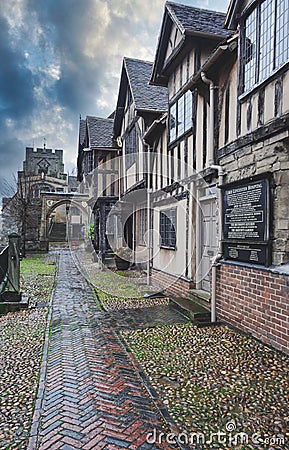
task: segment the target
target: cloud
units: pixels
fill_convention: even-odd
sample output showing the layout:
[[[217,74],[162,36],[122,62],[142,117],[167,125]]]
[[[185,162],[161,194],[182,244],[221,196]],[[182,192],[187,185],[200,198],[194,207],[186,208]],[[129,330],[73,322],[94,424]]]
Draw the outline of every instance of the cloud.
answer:
[[[26,117],[32,111],[34,106],[33,99],[33,87],[36,80],[26,64],[26,59],[20,48],[14,48],[10,46],[8,41],[9,37],[9,27],[7,21],[2,17],[0,17],[0,56],[2,63],[0,73],[0,106],[1,116],[7,119],[14,119],[21,120]]]
[[[22,142],[18,139],[12,138],[0,145],[0,197],[11,196],[15,188],[15,184],[13,180],[13,174],[18,170],[22,170],[22,162],[24,158],[24,151]],[[22,154],[22,160],[18,157]]]
[[[73,0],[14,0],[10,2],[1,1],[0,18],[0,57],[1,61],[0,82],[0,129],[2,140],[0,148],[0,174],[14,172],[21,166],[26,146],[42,146],[44,136],[47,142],[47,147],[63,148],[65,161],[70,169],[76,164],[79,116],[94,115],[105,117],[111,113],[115,107],[122,61],[124,55],[153,61],[164,8],[164,0]],[[181,0],[182,3],[215,9],[217,1],[209,0]],[[225,10],[228,0],[219,0],[217,8]],[[7,159],[7,148],[11,153]]]

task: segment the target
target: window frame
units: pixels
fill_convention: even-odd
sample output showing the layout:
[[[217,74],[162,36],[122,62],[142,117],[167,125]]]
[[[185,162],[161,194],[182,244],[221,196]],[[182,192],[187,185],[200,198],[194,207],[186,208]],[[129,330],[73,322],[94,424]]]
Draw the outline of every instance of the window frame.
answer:
[[[193,109],[194,95],[191,90],[187,90],[186,92],[177,99],[170,105],[169,112],[169,145],[181,138],[191,131],[193,128]],[[172,127],[172,120],[174,119],[175,123],[175,127]],[[179,124],[179,119],[180,117],[182,120]],[[187,100],[189,97],[190,101]]]
[[[269,80],[280,70],[289,63],[289,51],[284,43],[289,42],[289,5],[287,8],[283,0],[281,1],[285,9],[281,15],[279,0],[258,0],[245,10],[240,23],[241,29],[241,39],[240,43],[241,61],[241,84],[242,88],[240,94],[240,98],[244,97]],[[250,67],[246,68],[252,58],[254,58],[252,66],[253,73],[246,83],[246,74],[250,72]],[[253,46],[249,47],[247,38],[253,35],[257,36],[253,44],[256,47],[254,51]],[[268,54],[264,51],[264,56],[261,55],[261,44],[265,50],[269,45],[271,60],[267,58]],[[251,23],[251,30],[252,34],[247,35],[247,28],[250,24],[250,19],[255,15],[254,23]],[[269,10],[272,2],[272,23],[270,23],[270,15],[266,14]],[[267,33],[267,41],[263,39],[270,28],[272,34],[270,40]],[[277,40],[277,36],[281,34],[285,37],[282,41]],[[264,18],[266,19],[271,28],[265,25]],[[267,59],[267,63],[262,66],[262,60],[263,62]],[[248,53],[252,52],[250,60]],[[281,44],[284,51],[281,53]],[[284,32],[288,29],[288,35]]]
[[[162,210],[160,210],[159,221],[160,244],[160,248],[168,249],[172,250],[176,250],[177,238],[177,207],[172,207]]]
[[[136,163],[137,154],[139,153],[139,136],[136,127],[135,123],[127,133],[124,139],[125,143],[124,154],[125,152],[126,166],[128,170],[134,163]]]
[[[147,244],[144,237],[147,231],[148,225],[147,212],[147,208],[145,205],[139,209],[138,212],[138,224],[139,222],[138,229],[139,233],[138,238],[138,244],[142,246],[147,246]]]
[[[91,173],[93,171],[94,167],[93,160],[94,160],[93,156],[93,152],[94,151],[90,150],[86,152],[86,168],[87,174]]]

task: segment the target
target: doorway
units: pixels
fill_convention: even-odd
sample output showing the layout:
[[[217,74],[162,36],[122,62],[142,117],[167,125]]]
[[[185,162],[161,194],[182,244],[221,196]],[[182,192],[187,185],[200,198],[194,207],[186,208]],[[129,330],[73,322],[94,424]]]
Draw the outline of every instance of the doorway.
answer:
[[[210,292],[210,271],[212,262],[214,257],[217,253],[218,249],[217,224],[216,209],[216,196],[211,196],[207,197],[200,198],[201,219],[200,234],[200,251],[201,255],[200,266],[200,285],[201,289],[205,291]]]

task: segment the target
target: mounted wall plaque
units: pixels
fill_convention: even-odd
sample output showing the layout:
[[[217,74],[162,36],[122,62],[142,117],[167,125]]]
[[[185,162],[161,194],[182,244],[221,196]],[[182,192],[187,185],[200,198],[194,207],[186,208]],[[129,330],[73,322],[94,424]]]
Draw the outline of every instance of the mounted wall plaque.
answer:
[[[225,259],[234,260],[267,266],[271,264],[270,225],[270,181],[268,176],[259,176],[229,184],[222,187],[223,209],[223,254]]]

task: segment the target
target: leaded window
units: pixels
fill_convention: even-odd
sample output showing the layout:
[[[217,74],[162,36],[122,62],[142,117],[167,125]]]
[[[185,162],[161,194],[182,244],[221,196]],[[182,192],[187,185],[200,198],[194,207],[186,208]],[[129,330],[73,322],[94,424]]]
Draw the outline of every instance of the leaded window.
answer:
[[[175,104],[171,107],[170,112],[170,141],[172,141],[176,139],[177,135],[176,131],[177,129],[177,125],[176,104]]]
[[[193,108],[192,104],[193,102],[192,95],[192,91],[188,91],[183,95],[171,106],[170,111],[170,142],[172,142],[184,134],[191,129],[193,124],[192,115]]]
[[[259,80],[261,81],[265,79],[269,76],[273,69],[274,53],[274,0],[262,2],[260,8],[260,69]]]
[[[243,56],[244,90],[246,92],[253,88],[257,84],[267,79],[272,73],[278,69],[289,60],[289,4],[288,0],[265,0],[260,2],[257,6],[247,17],[244,24]]]
[[[136,127],[134,126],[130,131],[126,137],[125,140],[125,147],[126,161],[127,167],[130,167],[136,160],[136,155],[138,152],[138,136],[136,131]]]
[[[170,208],[160,212],[160,243],[161,247],[166,247],[170,248],[175,249],[176,245],[176,220],[177,208]]]
[[[148,223],[147,216],[147,208],[143,208],[139,210],[139,244],[143,245],[147,245],[145,238],[147,230],[147,221]]]
[[[254,10],[251,15],[247,18],[245,26],[245,59],[244,74],[244,78],[245,90],[250,89],[255,83],[256,58],[257,40],[257,35],[256,22],[257,12],[258,11]]]
[[[89,173],[92,171],[93,171],[93,153],[91,150],[86,152],[86,172]]]
[[[277,5],[276,19],[277,23],[276,30],[276,63],[278,67],[284,64],[289,58],[289,5],[288,0],[278,0]]]

